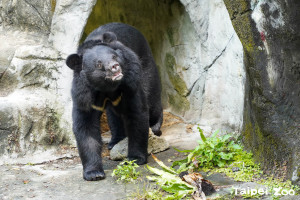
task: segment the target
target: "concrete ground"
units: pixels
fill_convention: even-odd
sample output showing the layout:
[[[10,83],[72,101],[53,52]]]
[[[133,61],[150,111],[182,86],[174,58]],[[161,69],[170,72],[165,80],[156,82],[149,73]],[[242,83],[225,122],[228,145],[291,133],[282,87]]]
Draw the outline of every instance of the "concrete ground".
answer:
[[[103,162],[106,175],[106,179],[100,181],[92,182],[84,181],[82,177],[82,166],[75,147],[66,151],[62,151],[61,155],[54,155],[53,153],[45,152],[38,155],[24,158],[2,160],[0,164],[0,200],[12,199],[16,200],[21,199],[31,199],[42,200],[46,199],[63,200],[115,200],[126,199],[128,194],[132,192],[137,192],[139,188],[142,189],[146,188],[149,183],[146,179],[146,175],[150,173],[142,165],[140,168],[143,178],[136,183],[122,184],[117,183],[111,176],[112,171],[119,163],[119,161],[113,161],[109,159],[108,152],[104,150],[104,157]],[[176,152],[172,147],[182,149],[192,149],[197,145],[197,141],[200,137],[195,127],[184,123],[179,119],[172,118],[166,122],[162,129],[163,133],[163,137],[167,139],[171,146],[171,148],[166,151],[156,154],[157,158],[163,161],[166,165],[170,165],[172,161],[178,160],[184,158],[184,154]],[[251,188],[259,187],[259,185],[252,183],[238,183],[219,174],[215,174],[208,177],[203,176],[212,182],[217,190],[220,196],[230,193],[232,187]],[[150,155],[147,163],[153,167],[159,167]],[[299,198],[290,196],[285,199],[297,199]],[[104,141],[108,141],[107,137]]]
[[[84,181],[82,177],[82,166],[79,157],[74,157],[72,158],[65,158],[39,164],[31,165],[33,164],[21,165],[14,164],[10,165],[4,165],[0,166],[1,181],[0,184],[0,199],[62,199],[67,200],[76,199],[103,200],[126,199],[126,194],[137,190],[138,186],[137,184],[118,184],[110,175],[119,162],[117,161],[112,161],[106,158],[104,160],[104,168],[107,178],[100,181],[92,182]],[[170,150],[157,155],[161,158],[168,158],[174,156],[176,152],[174,150]],[[149,165],[153,166],[153,159],[149,157]]]
[[[127,195],[132,192],[137,192],[139,188],[141,189],[146,188],[149,184],[146,180],[146,175],[150,173],[145,168],[145,166],[141,166],[141,171],[143,179],[139,181],[135,184],[131,183],[127,184],[121,184],[116,182],[110,175],[119,162],[117,161],[112,161],[107,158],[104,158],[104,169],[107,176],[104,180],[93,182],[84,181],[82,177],[82,166],[79,157],[75,157],[71,158],[63,158],[52,161],[48,161],[44,163],[31,164],[13,164],[0,166],[0,172],[1,176],[0,181],[0,200],[13,199],[34,199],[41,200],[45,199],[66,200],[78,200],[82,199],[97,200],[115,200],[126,199]],[[171,164],[167,161],[170,159],[174,161],[175,160],[184,158],[184,156],[173,149],[168,150],[155,155],[169,166]],[[209,178],[217,187],[220,186],[223,188],[229,187],[236,182],[220,175],[218,176],[213,176]],[[158,167],[152,157],[149,157],[149,166]]]

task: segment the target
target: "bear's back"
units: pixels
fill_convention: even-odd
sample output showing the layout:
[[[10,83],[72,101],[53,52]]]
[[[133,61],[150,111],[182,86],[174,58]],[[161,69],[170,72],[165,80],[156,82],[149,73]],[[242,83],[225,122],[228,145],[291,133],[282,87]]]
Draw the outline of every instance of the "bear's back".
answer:
[[[112,32],[116,34],[117,38],[117,40],[124,44],[124,45],[128,47],[136,53],[143,63],[144,60],[152,59],[152,53],[147,41],[142,34],[142,33],[135,28],[129,25],[121,23],[110,23],[101,26],[93,31],[93,32],[89,34],[85,41],[101,39],[102,35],[106,32]]]

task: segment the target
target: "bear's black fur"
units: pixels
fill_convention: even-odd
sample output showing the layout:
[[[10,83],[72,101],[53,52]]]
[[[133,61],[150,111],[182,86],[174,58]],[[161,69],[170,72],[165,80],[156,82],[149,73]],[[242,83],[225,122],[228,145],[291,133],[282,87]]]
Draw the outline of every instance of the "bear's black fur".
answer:
[[[105,174],[103,170],[101,155],[101,150],[102,144],[100,132],[100,118],[104,107],[106,110],[109,124],[112,134],[112,138],[109,144],[110,148],[127,136],[129,141],[128,148],[128,159],[135,160],[139,164],[143,164],[147,162],[147,151],[149,126],[156,135],[161,135],[160,127],[162,123],[163,117],[161,101],[161,88],[159,76],[151,51],[147,42],[143,35],[137,30],[131,26],[120,23],[112,23],[101,26],[92,32],[78,49],[77,54],[72,54],[67,58],[66,63],[74,72],[72,89],[73,109],[72,115],[73,119],[73,131],[75,135],[80,156],[83,166],[83,176],[85,180],[97,180],[105,178]]]

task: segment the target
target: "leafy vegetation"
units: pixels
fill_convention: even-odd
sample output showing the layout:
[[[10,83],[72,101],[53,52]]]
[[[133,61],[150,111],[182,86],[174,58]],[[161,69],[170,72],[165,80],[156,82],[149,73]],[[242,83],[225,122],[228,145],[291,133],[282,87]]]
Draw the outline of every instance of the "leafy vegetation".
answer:
[[[116,169],[114,169],[111,175],[112,177],[116,177],[118,182],[134,182],[140,175],[140,171],[139,173],[136,169],[140,166],[138,166],[133,159],[133,161],[124,160],[118,165]]]
[[[259,183],[264,185],[268,187],[272,196],[272,199],[275,200],[280,199],[281,196],[275,195],[275,191],[276,189],[278,190],[277,192],[281,194],[281,193],[283,190],[288,191],[293,190],[295,193],[295,195],[299,195],[300,191],[300,187],[296,185],[293,185],[291,181],[290,180],[284,181],[283,179],[277,178],[276,178],[272,175],[273,176],[265,177],[257,181]]]
[[[202,130],[198,127],[199,132],[202,140],[197,142],[200,144],[193,150],[186,150],[182,151],[176,150],[180,152],[189,153],[185,159],[179,161],[175,161],[172,166],[173,167],[179,166],[177,171],[180,172],[188,170],[192,171],[196,170],[209,171],[210,174],[215,173],[223,173],[237,181],[248,182],[255,182],[267,186],[272,194],[273,199],[277,199],[279,197],[274,195],[274,188],[280,188],[280,191],[293,189],[297,194],[300,191],[298,186],[292,185],[290,181],[284,181],[281,179],[277,179],[272,176],[270,177],[263,176],[263,172],[260,167],[260,164],[256,164],[253,159],[253,154],[243,150],[243,146],[234,138],[233,139],[230,135],[218,136],[218,131],[212,134],[212,136],[208,138],[205,137]],[[254,196],[244,195],[243,198],[259,198],[259,195]]]
[[[152,187],[148,185],[146,186],[145,186],[141,189],[138,188],[136,192],[130,193],[127,197],[128,200],[162,200],[164,195],[164,193],[160,190],[156,188]]]
[[[172,166],[173,167],[179,166],[178,172],[180,172],[188,170],[192,170],[198,168],[202,168],[211,169],[215,167],[225,167],[225,165],[229,164],[234,161],[236,156],[242,152],[242,146],[236,143],[235,139],[228,134],[226,135],[217,137],[218,131],[215,132],[211,137],[207,138],[204,135],[202,129],[198,128],[202,140],[198,141],[199,145],[193,150],[182,150],[175,149],[180,152],[189,153],[187,158],[179,161],[175,161]]]
[[[190,174],[194,171],[205,171],[210,174],[215,173],[223,173],[237,181],[248,182],[255,182],[267,186],[268,190],[272,196],[272,199],[278,199],[281,197],[275,195],[275,189],[279,188],[279,192],[285,190],[287,191],[294,190],[295,194],[299,194],[300,189],[298,186],[294,186],[291,182],[269,176],[265,176],[259,165],[253,161],[253,154],[244,151],[242,146],[237,139],[229,135],[218,136],[218,130],[209,137],[205,137],[202,130],[198,127],[199,132],[202,140],[198,141],[199,145],[193,150],[175,150],[187,154],[185,159],[173,162],[172,166],[168,167],[154,156],[153,157],[162,169],[158,169],[147,165],[148,170],[152,172],[154,175],[146,177],[150,180],[153,181],[158,185],[160,189],[147,188],[131,195],[129,199],[149,199],[168,200],[188,198],[192,198],[192,194],[197,191],[196,187],[182,180],[179,176],[180,173],[188,171]],[[134,162],[124,161],[114,171],[112,175],[117,176],[119,181],[131,181],[136,180],[139,173],[134,170],[138,167]],[[262,195],[258,194],[242,194],[242,198],[261,198]]]
[[[195,190],[195,188],[187,183],[181,180],[181,179],[177,173],[170,169],[170,170],[163,168],[165,170],[162,170],[148,166],[146,167],[152,172],[158,176],[147,176],[148,180],[155,181],[157,185],[159,185],[162,189],[170,194],[172,194],[164,197],[162,199],[166,200],[181,199],[188,195],[193,193]]]
[[[212,169],[209,171],[212,173],[223,173],[237,181],[248,182],[255,181],[260,179],[263,172],[260,168],[260,165],[254,162],[252,153],[249,153],[244,151],[240,151],[239,154],[235,155],[231,164],[222,168],[218,168]]]
[[[188,195],[193,193],[196,189],[195,187],[185,182],[179,177],[179,173],[177,172],[173,169],[167,166],[161,161],[159,160],[152,154],[152,156],[157,163],[159,164],[162,169],[162,170],[156,168],[150,167],[148,164],[147,167],[150,171],[156,175],[157,176],[147,176],[147,177],[150,181],[154,181],[158,185],[162,188],[161,189],[172,195],[166,195],[161,197],[160,199],[169,200],[177,199],[181,199]]]

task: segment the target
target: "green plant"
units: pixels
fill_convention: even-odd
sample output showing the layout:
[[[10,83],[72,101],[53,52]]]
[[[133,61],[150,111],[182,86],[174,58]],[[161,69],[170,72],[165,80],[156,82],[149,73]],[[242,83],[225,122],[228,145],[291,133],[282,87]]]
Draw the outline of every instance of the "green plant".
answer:
[[[198,127],[199,132],[202,140],[197,142],[200,144],[193,150],[183,150],[178,152],[189,153],[185,159],[173,163],[172,167],[179,166],[178,170],[175,171],[178,173],[188,170],[193,170],[201,168],[204,171],[209,171],[209,173],[223,173],[237,181],[248,182],[255,182],[267,186],[273,199],[277,199],[281,196],[275,196],[276,189],[279,193],[284,190],[294,190],[297,195],[300,190],[298,186],[292,185],[290,181],[284,181],[280,179],[277,179],[272,176],[267,177],[263,176],[263,172],[260,167],[260,164],[255,163],[253,159],[253,154],[243,151],[243,146],[239,144],[229,135],[225,135],[217,138],[218,132],[213,133],[211,137],[207,138],[204,135],[202,130]],[[244,198],[260,198],[259,195],[252,196],[245,193]]]
[[[243,147],[233,138],[229,135],[221,136],[217,136],[218,132],[213,133],[211,137],[206,138],[200,128],[198,128],[202,140],[197,142],[200,144],[193,150],[188,150],[178,151],[188,154],[185,159],[173,162],[172,167],[168,167],[154,156],[153,157],[157,163],[161,166],[162,170],[148,166],[148,169],[157,176],[147,176],[148,179],[156,182],[156,184],[160,186],[162,190],[146,190],[143,194],[139,194],[138,198],[133,199],[150,199],[167,200],[187,198],[191,198],[191,194],[197,190],[195,187],[183,181],[179,177],[180,173],[188,170],[191,171],[199,169],[210,172],[208,173],[223,173],[237,181],[248,182],[255,182],[267,186],[269,193],[273,200],[278,200],[281,196],[275,195],[275,192],[287,191],[294,190],[296,195],[299,194],[300,188],[297,186],[292,185],[291,181],[284,181],[280,179],[277,179],[272,176],[264,176],[259,164],[255,163],[253,159],[253,154],[243,151]],[[248,198],[261,198],[261,194],[243,194],[239,197]],[[230,197],[226,196],[220,197],[216,197],[216,199],[233,199],[235,195],[232,193]],[[167,193],[162,193],[163,189]],[[179,167],[175,169],[176,165]]]
[[[261,196],[265,196],[263,194],[255,193],[256,194],[248,193],[247,192],[241,195],[244,199],[260,199],[263,197]],[[256,188],[257,191],[259,188]]]
[[[235,155],[233,159],[234,161],[229,165],[222,168],[219,168],[211,169],[210,173],[223,173],[237,181],[248,182],[255,181],[260,179],[263,172],[260,168],[260,165],[254,162],[252,153],[249,153],[244,151],[240,151],[239,153]],[[234,171],[231,169],[235,168],[239,170]]]
[[[144,185],[144,187],[142,189],[138,188],[137,189],[135,192],[130,193],[127,197],[128,200],[162,200],[163,198],[164,193],[160,190],[150,185]]]
[[[182,150],[175,149],[180,152],[189,153],[187,158],[179,161],[175,161],[171,167],[179,166],[178,172],[180,172],[200,167],[210,169],[216,167],[223,167],[227,164],[229,164],[234,161],[234,157],[242,151],[242,146],[236,143],[235,139],[232,138],[229,134],[222,136],[217,137],[218,131],[214,132],[212,136],[207,138],[204,135],[202,129],[198,127],[199,132],[202,140],[198,141],[199,145],[193,150]]]
[[[165,191],[172,195],[166,195],[161,199],[166,200],[174,200],[181,199],[193,193],[196,189],[195,187],[185,182],[179,177],[179,173],[177,172],[173,169],[167,166],[161,161],[157,159],[153,154],[152,156],[157,163],[161,166],[162,170],[156,168],[150,167],[148,164],[147,167],[150,171],[156,175],[157,176],[147,176],[147,177],[150,181],[154,181],[158,185]]]
[[[299,195],[300,189],[300,187],[296,185],[295,184],[294,186],[290,180],[284,181],[283,179],[277,178],[276,178],[272,175],[273,176],[265,177],[257,181],[259,183],[267,186],[272,196],[272,199],[274,200],[281,199],[279,198],[283,196],[277,194],[281,194],[282,191],[288,191],[293,190],[295,193],[295,195]]]
[[[195,188],[187,183],[181,180],[178,174],[173,174],[167,171],[162,170],[148,166],[147,165],[147,169],[159,176],[147,176],[148,180],[154,181],[165,191],[171,194],[172,195],[168,195],[163,198],[164,200],[181,199],[195,191]]]
[[[135,160],[131,161],[125,160],[118,165],[116,169],[114,169],[111,175],[112,177],[116,177],[118,182],[122,181],[125,182],[132,182],[136,180],[140,176],[140,172],[138,172],[135,170],[139,167],[135,162]]]

